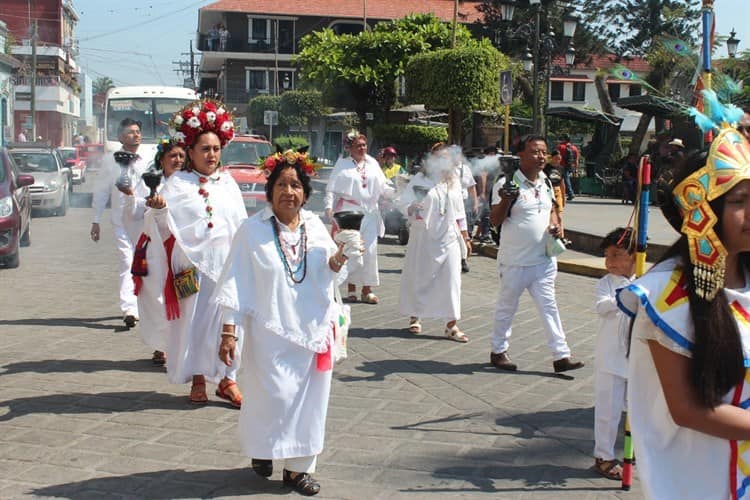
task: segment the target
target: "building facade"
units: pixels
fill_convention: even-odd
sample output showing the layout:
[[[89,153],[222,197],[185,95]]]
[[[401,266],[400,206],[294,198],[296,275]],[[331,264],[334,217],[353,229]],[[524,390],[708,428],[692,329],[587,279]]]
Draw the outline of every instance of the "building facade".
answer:
[[[78,81],[77,46],[74,34],[78,18],[71,0],[2,0],[0,19],[5,22],[14,43],[11,47],[11,54],[22,63],[15,78],[14,119],[14,136],[25,128],[28,138],[39,137],[53,145],[69,145],[77,128],[80,111],[80,87]],[[32,120],[32,88],[34,88],[34,101],[35,115]]]
[[[0,147],[14,140],[13,131],[13,104],[14,88],[13,79],[17,70],[20,66],[19,61],[4,52],[8,38],[8,32],[6,24],[0,20]]]

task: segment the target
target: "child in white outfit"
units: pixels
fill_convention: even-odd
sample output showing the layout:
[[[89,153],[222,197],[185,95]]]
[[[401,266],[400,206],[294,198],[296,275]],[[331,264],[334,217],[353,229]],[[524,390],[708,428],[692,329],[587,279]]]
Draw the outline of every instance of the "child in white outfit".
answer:
[[[595,470],[606,478],[617,480],[622,480],[622,468],[614,455],[614,448],[617,437],[621,415],[625,408],[625,399],[627,383],[627,341],[629,321],[626,315],[618,308],[616,300],[616,290],[627,286],[632,280],[635,260],[631,245],[632,229],[618,228],[605,236],[600,246],[604,253],[606,267],[608,274],[599,280],[596,287],[595,310],[602,319],[596,340],[595,355],[595,446],[594,450]]]

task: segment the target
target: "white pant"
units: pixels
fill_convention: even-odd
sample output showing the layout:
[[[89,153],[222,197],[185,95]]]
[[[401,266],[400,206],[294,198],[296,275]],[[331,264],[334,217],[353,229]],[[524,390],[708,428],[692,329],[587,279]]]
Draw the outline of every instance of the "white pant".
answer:
[[[626,406],[626,395],[627,379],[614,374],[597,371],[595,375],[595,419],[594,428],[595,438],[594,457],[606,460],[611,460],[615,458],[614,452],[621,416]]]
[[[123,314],[130,312],[137,314],[138,309],[137,304],[137,298],[134,293],[134,285],[131,273],[131,267],[133,258],[134,244],[130,239],[127,232],[123,226],[114,225],[113,232],[119,260],[119,285],[120,307]]]
[[[317,455],[312,456],[298,457],[284,459],[284,468],[292,472],[306,473],[311,474],[316,471]]]
[[[493,353],[499,353],[507,351],[511,334],[511,329],[513,318],[517,310],[520,297],[524,290],[528,291],[540,314],[548,341],[547,344],[552,352],[554,361],[571,356],[562,326],[555,298],[555,280],[557,272],[556,260],[551,260],[534,266],[512,266],[498,265],[498,271],[500,283],[498,298],[495,309],[494,331],[491,340],[491,348]]]

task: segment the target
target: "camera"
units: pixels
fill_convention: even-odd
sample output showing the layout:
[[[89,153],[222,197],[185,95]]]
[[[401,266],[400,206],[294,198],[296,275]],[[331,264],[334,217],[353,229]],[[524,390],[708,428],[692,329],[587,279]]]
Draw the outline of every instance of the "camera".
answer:
[[[513,155],[501,155],[498,157],[502,174],[505,178],[505,182],[501,189],[501,194],[505,197],[513,197],[517,195],[520,187],[513,181],[513,177],[516,171],[520,166],[520,157]]]

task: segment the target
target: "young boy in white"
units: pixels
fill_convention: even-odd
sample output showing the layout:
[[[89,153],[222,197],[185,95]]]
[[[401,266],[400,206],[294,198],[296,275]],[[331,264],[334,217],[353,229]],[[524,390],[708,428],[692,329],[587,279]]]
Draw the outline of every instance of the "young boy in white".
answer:
[[[625,399],[627,384],[627,343],[629,324],[629,318],[618,308],[615,291],[628,285],[632,281],[635,261],[631,244],[632,229],[617,228],[605,236],[600,246],[604,253],[607,274],[597,282],[595,297],[595,310],[602,320],[597,334],[595,350],[595,421],[594,425],[595,441],[594,455],[595,459],[595,470],[604,477],[614,480],[622,480],[622,467],[615,458],[614,451],[621,415],[625,407]]]

